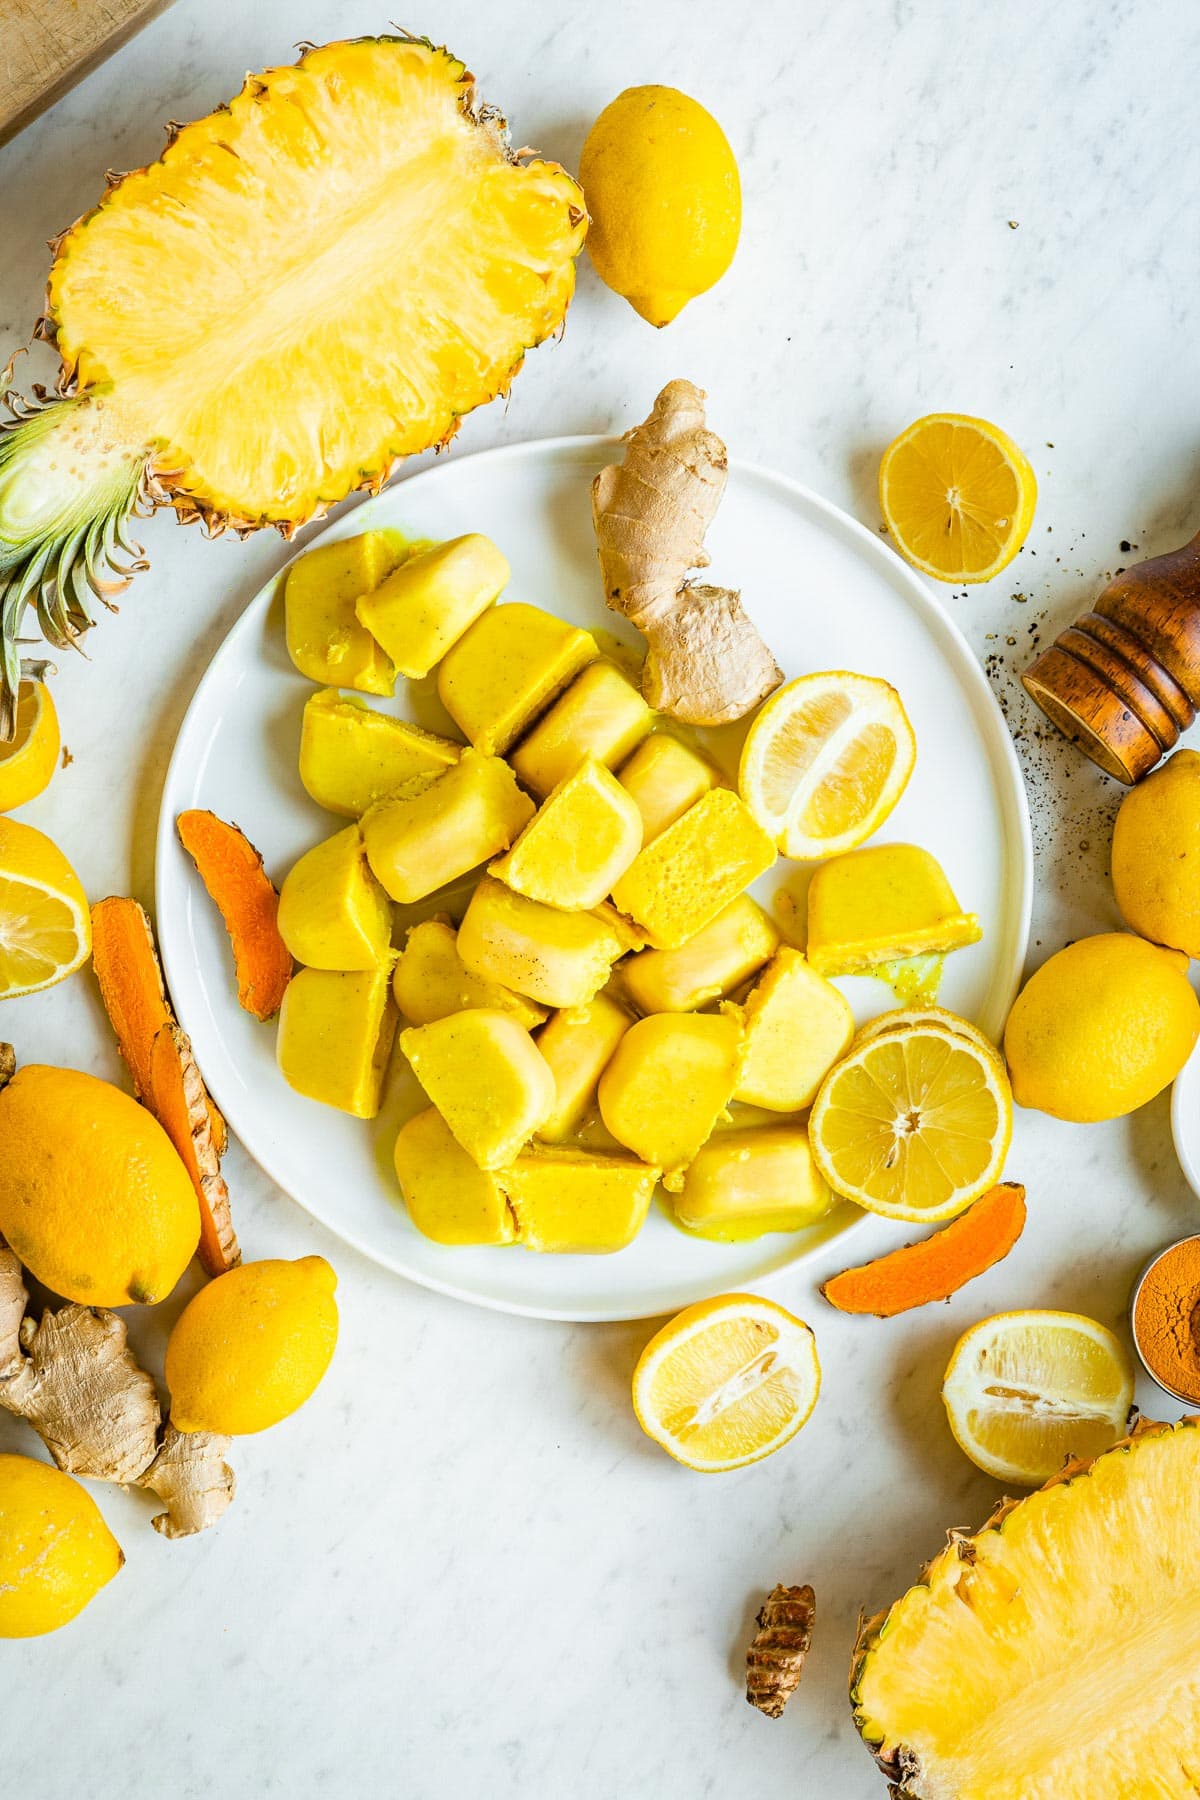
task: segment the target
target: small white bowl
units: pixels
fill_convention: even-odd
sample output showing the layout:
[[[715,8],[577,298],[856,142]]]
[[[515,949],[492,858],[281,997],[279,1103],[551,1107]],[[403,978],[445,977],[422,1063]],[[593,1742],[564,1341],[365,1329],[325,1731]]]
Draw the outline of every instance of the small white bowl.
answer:
[[[1171,1128],[1176,1154],[1185,1177],[1194,1192],[1200,1197],[1200,1044],[1175,1080],[1171,1103]]]

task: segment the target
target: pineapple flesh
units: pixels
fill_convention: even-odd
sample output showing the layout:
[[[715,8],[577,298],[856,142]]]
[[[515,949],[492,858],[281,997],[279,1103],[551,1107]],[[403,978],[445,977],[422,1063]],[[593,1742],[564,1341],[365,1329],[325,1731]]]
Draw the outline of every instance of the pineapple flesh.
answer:
[[[850,1681],[856,1724],[901,1800],[1168,1800],[1200,1791],[1200,1431],[1188,1419],[1175,1426],[1142,1426],[1126,1441],[1085,1465],[1077,1464],[1026,1500],[1006,1503],[975,1536],[956,1534],[914,1587],[888,1611],[862,1628]]]
[[[587,219],[581,189],[558,165],[512,155],[502,119],[475,100],[472,77],[449,52],[400,36],[312,47],[295,64],[252,76],[228,107],[177,131],[159,162],[116,180],[98,207],[58,239],[42,330],[62,354],[61,396],[18,416],[0,435],[0,601],[6,686],[15,684],[17,628],[26,603],[35,602],[45,635],[62,647],[93,621],[91,602],[132,570],[123,524],[136,499],[173,503],[181,517],[244,530],[271,523],[288,533],[358,487],[378,487],[397,460],[449,439],[463,414],[507,391],[525,351],[558,329],[569,303]]]

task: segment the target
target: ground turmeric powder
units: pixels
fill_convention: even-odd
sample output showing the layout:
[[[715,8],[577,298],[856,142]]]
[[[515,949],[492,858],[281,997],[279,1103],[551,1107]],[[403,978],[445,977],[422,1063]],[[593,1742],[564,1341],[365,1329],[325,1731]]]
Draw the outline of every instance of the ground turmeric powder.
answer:
[[[1151,1374],[1165,1389],[1186,1402],[1200,1403],[1200,1237],[1193,1236],[1169,1247],[1149,1266],[1136,1291],[1133,1309],[1133,1330],[1138,1349]]]

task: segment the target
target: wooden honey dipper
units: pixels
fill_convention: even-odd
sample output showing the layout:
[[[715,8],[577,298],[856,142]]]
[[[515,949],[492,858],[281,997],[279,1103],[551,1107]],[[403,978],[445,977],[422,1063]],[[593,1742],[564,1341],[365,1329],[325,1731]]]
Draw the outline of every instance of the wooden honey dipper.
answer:
[[[1022,676],[1023,685],[1044,713],[1104,771],[1127,785],[1142,779],[1192,723],[1200,706],[1200,536],[1187,545],[1134,566],[1110,582],[1093,605],[1036,658]]]

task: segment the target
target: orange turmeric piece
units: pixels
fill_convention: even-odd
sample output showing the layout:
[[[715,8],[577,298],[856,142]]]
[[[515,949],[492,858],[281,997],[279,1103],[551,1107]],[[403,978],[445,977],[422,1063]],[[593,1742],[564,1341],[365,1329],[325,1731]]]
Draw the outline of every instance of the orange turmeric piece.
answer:
[[[874,1261],[834,1276],[820,1287],[825,1299],[842,1312],[888,1317],[946,1298],[1007,1255],[1022,1233],[1026,1217],[1023,1185],[1005,1182],[990,1189],[964,1213],[930,1237],[897,1250]]]
[[[264,1022],[278,1013],[294,965],[277,928],[278,894],[265,870],[262,857],[236,825],[223,821],[210,811],[190,809],[177,816],[177,830],[225,924],[233,948],[240,1006]]]
[[[188,1171],[200,1204],[201,1231],[198,1254],[208,1274],[217,1276],[241,1262],[241,1253],[232,1222],[229,1195],[213,1140],[203,1082],[193,1056],[190,1041],[178,1025],[168,1021],[154,1037],[151,1054],[151,1109],[167,1134]]]

